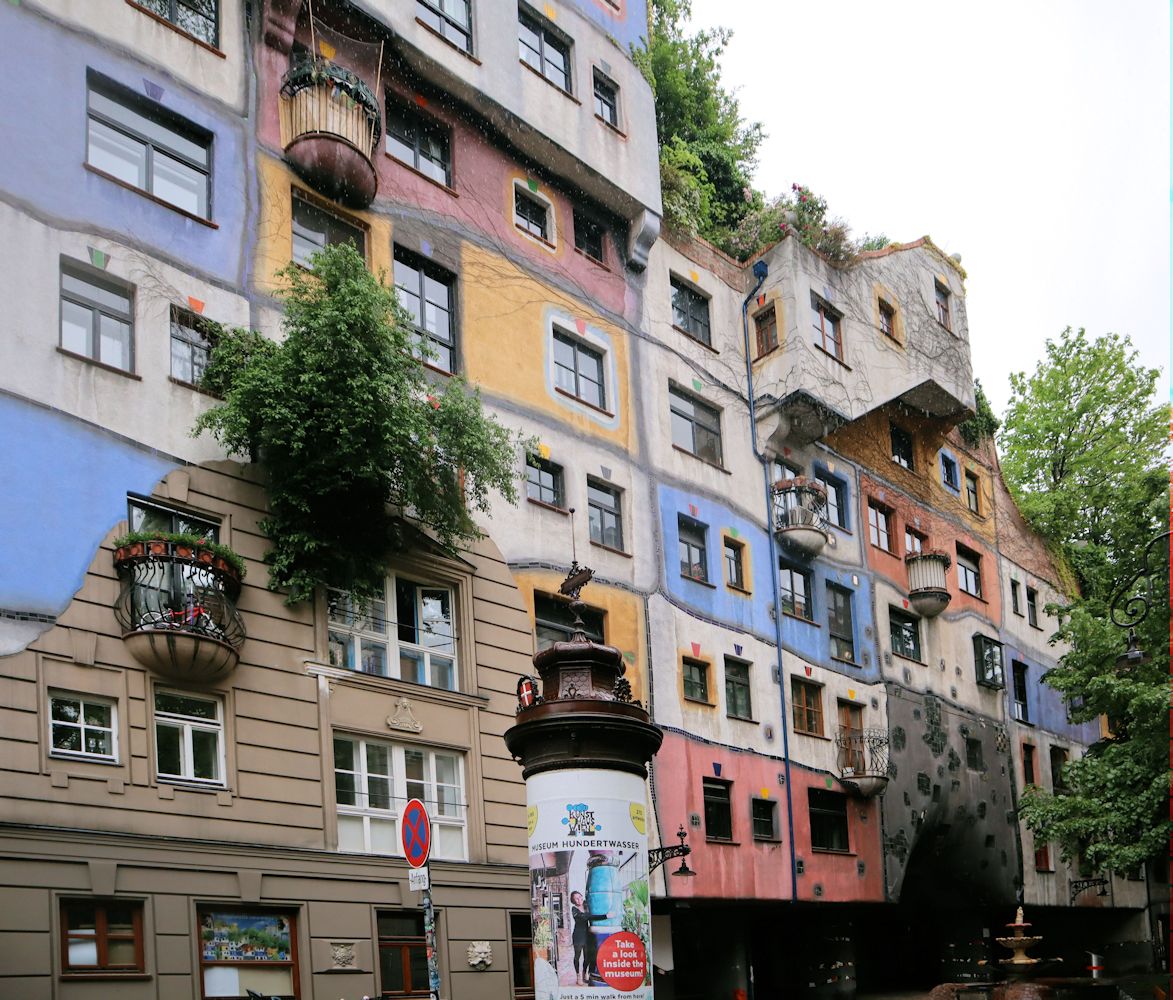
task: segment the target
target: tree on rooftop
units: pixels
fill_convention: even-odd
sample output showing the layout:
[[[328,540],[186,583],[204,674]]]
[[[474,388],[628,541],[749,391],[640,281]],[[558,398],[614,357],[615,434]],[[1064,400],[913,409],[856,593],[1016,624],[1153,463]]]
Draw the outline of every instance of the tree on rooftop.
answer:
[[[456,375],[434,385],[419,360],[421,347],[413,325],[382,278],[376,280],[351,244],[330,245],[313,255],[311,272],[292,264],[282,269],[285,339],[278,345],[246,330],[224,334],[214,351],[202,384],[224,400],[200,416],[192,433],[209,430],[230,453],[259,459],[269,474],[270,515],[261,526],[273,544],[268,555],[271,588],[288,588],[290,602],[308,597],[318,585],[348,590],[360,599],[382,591],[388,554],[412,544],[404,516],[424,526],[449,553],[481,536],[473,514],[488,513],[491,491],[516,501],[518,437],[483,412],[478,393]]]

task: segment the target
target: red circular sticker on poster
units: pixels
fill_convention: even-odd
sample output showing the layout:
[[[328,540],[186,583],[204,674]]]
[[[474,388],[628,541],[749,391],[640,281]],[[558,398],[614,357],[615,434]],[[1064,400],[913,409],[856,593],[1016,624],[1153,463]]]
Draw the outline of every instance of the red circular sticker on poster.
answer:
[[[608,985],[620,992],[631,992],[643,986],[647,975],[647,960],[645,948],[640,938],[632,932],[619,932],[609,936],[599,948],[596,961],[599,974]]]

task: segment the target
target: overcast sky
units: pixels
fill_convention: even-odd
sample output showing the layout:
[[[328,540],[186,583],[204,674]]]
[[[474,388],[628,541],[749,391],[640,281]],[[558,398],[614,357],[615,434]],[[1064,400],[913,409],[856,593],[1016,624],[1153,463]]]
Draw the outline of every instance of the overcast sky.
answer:
[[[803,182],[828,200],[831,214],[843,216],[856,234],[882,232],[897,242],[930,235],[945,251],[963,256],[973,365],[1000,416],[1009,397],[1009,372],[1034,369],[1044,355],[1044,342],[1067,326],[1129,334],[1146,364],[1162,368],[1161,393],[1168,399],[1170,340],[1170,145],[1169,4],[1160,0],[970,0],[964,3],[941,0],[693,0],[693,27],[730,27],[734,33],[722,61],[725,84],[737,91],[744,118],[762,122],[768,135],[760,151],[755,184],[773,196]]]

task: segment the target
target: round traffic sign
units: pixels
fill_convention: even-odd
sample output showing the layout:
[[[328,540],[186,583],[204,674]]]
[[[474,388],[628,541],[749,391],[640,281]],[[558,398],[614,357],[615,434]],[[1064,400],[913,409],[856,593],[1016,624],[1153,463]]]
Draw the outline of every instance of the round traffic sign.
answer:
[[[420,868],[427,862],[431,845],[431,833],[430,820],[424,805],[418,798],[412,798],[405,806],[400,817],[400,825],[401,843],[405,857],[411,867]]]

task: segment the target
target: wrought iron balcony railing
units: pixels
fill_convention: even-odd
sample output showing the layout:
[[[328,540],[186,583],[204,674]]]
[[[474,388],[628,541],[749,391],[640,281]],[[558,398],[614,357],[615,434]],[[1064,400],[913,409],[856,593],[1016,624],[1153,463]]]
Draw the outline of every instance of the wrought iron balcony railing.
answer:
[[[817,555],[828,542],[828,530],[825,516],[826,502],[826,492],[822,484],[815,480],[801,476],[777,481],[772,488],[774,530],[782,541],[809,556]]]
[[[205,547],[161,539],[125,544],[115,552],[115,565],[122,586],[114,611],[128,648],[139,662],[161,674],[181,680],[197,682],[219,679],[235,668],[246,633],[236,603],[240,590],[240,575],[232,565]]]
[[[859,729],[840,727],[836,739],[838,750],[838,765],[841,782],[865,797],[869,797],[883,790],[888,780],[888,763],[889,735],[886,729]]]

